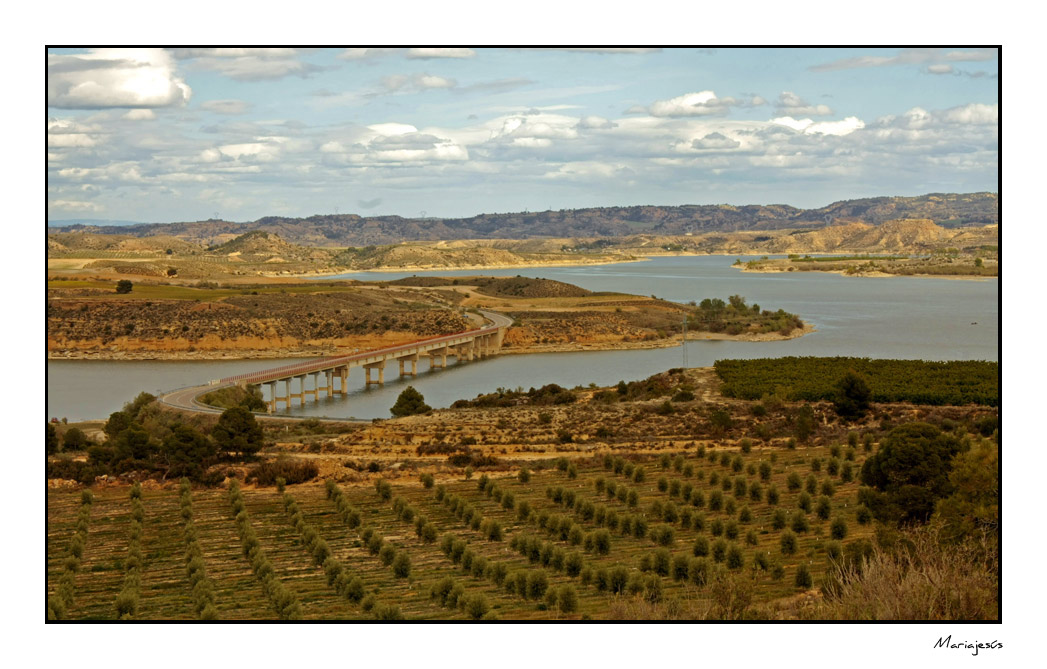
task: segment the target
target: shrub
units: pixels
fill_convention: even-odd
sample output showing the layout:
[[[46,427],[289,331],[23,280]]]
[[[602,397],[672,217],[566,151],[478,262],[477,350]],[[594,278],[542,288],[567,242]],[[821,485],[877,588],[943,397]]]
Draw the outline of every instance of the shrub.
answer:
[[[802,563],[797,568],[795,580],[795,587],[803,589],[808,589],[812,587],[813,583],[813,578],[806,564]]]
[[[692,551],[694,556],[699,557],[704,557],[708,555],[710,548],[708,539],[703,536],[698,536],[695,542]]]
[[[534,600],[539,600],[543,598],[548,588],[548,580],[544,571],[540,570],[532,570],[527,572],[526,579],[526,598]]]
[[[787,530],[782,533],[780,541],[781,550],[784,555],[791,555],[795,553],[798,547],[797,536],[790,531]]]
[[[431,489],[434,484],[434,478],[432,474],[427,473],[420,475],[420,480],[422,484],[425,489]]]
[[[772,485],[768,488],[766,496],[768,506],[769,505],[777,505],[779,501],[779,493],[776,487]]]
[[[688,561],[688,581],[697,586],[703,586],[707,584],[710,569],[708,559],[697,557]]]
[[[809,512],[811,508],[812,501],[810,495],[806,492],[802,492],[798,497],[797,504],[799,509],[803,510],[805,512]]]
[[[521,468],[518,474],[518,478],[521,483],[527,483],[530,481],[531,475],[530,471],[526,468]]]
[[[406,578],[410,576],[412,564],[406,551],[397,551],[392,561],[392,568],[394,575],[400,578]]]
[[[465,604],[465,612],[474,620],[480,620],[489,612],[490,608],[483,594],[477,593],[467,597]]]
[[[573,585],[560,585],[556,592],[556,603],[561,612],[566,613],[572,613],[576,611],[578,607],[578,597]]]
[[[661,492],[666,493],[669,487],[669,480],[665,477],[660,477],[657,481],[657,489]]]
[[[796,472],[792,472],[788,475],[786,484],[789,490],[794,492],[800,489],[801,485],[802,485],[800,477]]]
[[[712,544],[711,551],[711,555],[715,563],[722,563],[725,559],[728,546],[726,541],[723,539],[718,539]]]
[[[833,539],[837,540],[841,540],[846,537],[848,530],[845,520],[842,517],[838,516],[832,521],[830,528],[830,534]]]
[[[804,533],[808,531],[809,527],[808,521],[806,515],[800,511],[798,511],[793,514],[790,525],[792,530],[797,533]]]
[[[732,543],[728,549],[726,557],[726,566],[730,569],[741,569],[744,565],[744,556],[741,549],[737,545]]]
[[[861,504],[856,510],[856,519],[859,525],[865,525],[870,522],[872,517],[871,513],[868,508]]]
[[[316,464],[310,461],[295,458],[281,457],[276,460],[263,463],[249,473],[246,480],[255,482],[259,485],[265,486],[276,485],[279,479],[283,479],[286,484],[295,484],[312,480],[318,476],[319,470]]]
[[[664,548],[659,548],[652,554],[651,569],[656,573],[663,576],[670,574],[671,564],[671,555],[668,549]]]
[[[827,520],[831,514],[832,506],[830,499],[824,495],[819,498],[816,508],[816,513],[819,518],[823,520]]]

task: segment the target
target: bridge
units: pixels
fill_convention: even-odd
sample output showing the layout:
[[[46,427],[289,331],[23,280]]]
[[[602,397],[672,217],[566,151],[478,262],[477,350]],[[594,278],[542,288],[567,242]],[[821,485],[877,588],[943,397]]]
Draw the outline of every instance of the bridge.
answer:
[[[347,393],[347,382],[351,368],[363,368],[365,375],[365,386],[384,384],[386,366],[394,362],[398,365],[399,377],[416,376],[419,358],[427,358],[429,369],[446,368],[448,357],[455,357],[458,361],[482,359],[495,354],[501,346],[507,329],[513,320],[495,312],[479,311],[490,324],[479,328],[420,340],[400,345],[346,355],[318,358],[280,367],[213,380],[209,384],[182,389],[166,394],[159,399],[164,404],[186,410],[216,413],[221,411],[198,402],[197,398],[204,393],[232,386],[269,385],[268,414],[276,412],[281,401],[290,410],[295,399],[303,406],[308,398],[318,402],[322,391],[326,397],[343,396]],[[312,388],[306,388],[308,378],[312,379]],[[277,394],[282,384],[283,395]],[[293,392],[295,385],[299,392]]]

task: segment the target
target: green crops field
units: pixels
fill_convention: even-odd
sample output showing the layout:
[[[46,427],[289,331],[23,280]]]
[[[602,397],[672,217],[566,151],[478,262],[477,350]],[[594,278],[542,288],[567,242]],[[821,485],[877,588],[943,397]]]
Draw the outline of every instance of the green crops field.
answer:
[[[999,406],[999,366],[996,362],[974,361],[933,362],[918,360],[886,360],[846,357],[786,357],[774,359],[718,360],[714,365],[717,374],[723,382],[722,392],[725,396],[753,400],[777,393],[782,399],[812,401],[831,400],[835,395],[835,385],[850,369],[865,377],[872,394],[872,402],[907,402],[930,405],[956,405],[975,404],[989,406]]]
[[[600,619],[628,617],[640,605],[671,606],[688,617],[720,617],[715,584],[744,579],[751,584],[756,608],[805,591],[795,583],[801,564],[810,571],[816,589],[827,570],[829,553],[870,538],[871,526],[858,523],[855,478],[867,451],[844,447],[796,449],[711,449],[702,455],[694,448],[658,458],[596,457],[534,471],[525,484],[519,476],[439,480],[428,490],[416,478],[387,484],[349,485],[321,482],[289,486],[283,495],[276,488],[180,489],[177,484],[142,491],[140,521],[135,520],[129,486],[95,489],[92,503],[83,505],[79,489],[49,490],[47,554],[48,595],[63,620],[116,619],[118,598],[124,617],[135,619],[375,619]],[[831,538],[833,520],[846,526],[846,536],[839,542]],[[796,550],[783,549],[782,537],[792,532]],[[775,513],[786,516],[786,529],[775,529]],[[812,501],[809,513],[798,508],[805,495]]]

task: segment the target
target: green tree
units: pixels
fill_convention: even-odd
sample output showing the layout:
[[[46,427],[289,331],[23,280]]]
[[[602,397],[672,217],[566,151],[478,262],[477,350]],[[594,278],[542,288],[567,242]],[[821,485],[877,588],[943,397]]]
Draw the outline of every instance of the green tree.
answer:
[[[88,441],[84,432],[78,428],[73,427],[67,430],[63,436],[63,444],[64,450],[81,450],[87,445]]]
[[[57,452],[59,443],[55,427],[50,423],[46,423],[46,431],[45,452],[50,455]]]
[[[916,422],[895,427],[884,439],[877,453],[866,460],[861,471],[861,482],[867,487],[859,490],[859,502],[865,504],[877,519],[886,522],[904,523],[913,521],[925,522],[934,510],[936,501],[951,494],[954,486],[949,479],[953,459],[961,450],[961,443],[956,436],[927,423]]]
[[[220,450],[236,452],[243,456],[252,455],[260,450],[264,444],[263,431],[252,413],[241,407],[234,407],[224,411],[210,434]]]
[[[204,468],[210,464],[218,453],[218,449],[212,440],[191,426],[179,424],[173,426],[170,434],[164,439],[162,452],[169,464],[169,476],[180,477],[199,478]]]
[[[431,407],[425,404],[423,395],[412,386],[408,386],[399,396],[396,402],[390,410],[394,416],[399,417],[421,414],[431,411]]]
[[[797,412],[794,422],[794,429],[796,437],[800,442],[806,443],[814,432],[815,426],[815,421],[813,411],[810,405],[804,404]]]
[[[127,294],[131,292],[133,288],[133,285],[131,281],[126,279],[123,279],[118,281],[116,285],[115,292],[119,294]]]
[[[833,401],[834,409],[840,417],[849,420],[855,420],[865,415],[870,406],[871,392],[864,378],[850,369],[835,386],[835,395]]]
[[[984,439],[970,450],[955,457],[949,479],[954,492],[937,503],[936,513],[944,522],[943,536],[948,540],[959,540],[983,529],[995,534],[999,525],[999,445],[992,441]]]

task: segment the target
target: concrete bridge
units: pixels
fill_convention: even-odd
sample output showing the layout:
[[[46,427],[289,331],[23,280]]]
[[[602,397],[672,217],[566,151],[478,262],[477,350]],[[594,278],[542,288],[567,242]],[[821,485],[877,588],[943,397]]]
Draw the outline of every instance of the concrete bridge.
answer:
[[[454,357],[459,361],[485,358],[496,353],[502,344],[506,330],[512,323],[511,318],[492,312],[480,311],[491,324],[476,329],[421,340],[391,347],[340,356],[320,358],[275,368],[213,380],[209,385],[183,389],[164,395],[160,401],[171,406],[194,411],[220,412],[195,400],[203,393],[230,386],[269,385],[268,414],[276,412],[281,401],[288,410],[296,399],[303,405],[308,397],[317,402],[322,391],[327,397],[346,395],[350,370],[355,367],[364,369],[366,385],[384,384],[386,366],[396,363],[400,377],[417,375],[418,360],[426,357],[430,369],[446,367],[448,357]],[[307,388],[306,379],[312,377],[312,388]],[[279,394],[282,385],[283,395]]]

